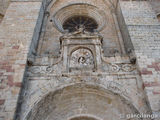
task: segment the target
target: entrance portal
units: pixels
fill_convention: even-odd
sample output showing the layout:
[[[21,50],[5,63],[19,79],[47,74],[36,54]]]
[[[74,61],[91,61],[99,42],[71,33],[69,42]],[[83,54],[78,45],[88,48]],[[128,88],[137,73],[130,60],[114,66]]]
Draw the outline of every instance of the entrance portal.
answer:
[[[113,94],[113,93],[98,86],[95,86],[83,84],[74,84],[76,85],[69,86],[61,89],[54,92],[51,92],[41,100],[39,102],[32,110],[29,115],[27,120],[67,120],[118,120],[126,120],[125,118],[121,118],[120,114],[121,115],[133,114],[137,114],[138,112],[133,105],[118,95]],[[137,120],[139,119],[135,119],[133,120]]]

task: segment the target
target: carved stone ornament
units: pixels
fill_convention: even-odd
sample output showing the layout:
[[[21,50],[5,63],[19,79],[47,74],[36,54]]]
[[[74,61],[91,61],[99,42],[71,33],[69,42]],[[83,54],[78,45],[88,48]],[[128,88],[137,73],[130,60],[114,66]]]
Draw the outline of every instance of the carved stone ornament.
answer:
[[[118,65],[114,64],[112,65],[111,66],[111,71],[115,72],[119,72],[120,71],[120,67]]]
[[[115,72],[121,72],[119,71],[126,72],[131,72],[135,70],[136,68],[134,65],[130,64],[114,64],[110,65],[110,71]]]
[[[107,88],[108,89],[114,92],[114,93],[121,94],[119,95],[123,96],[128,99],[130,98],[129,95],[128,91],[130,90],[124,89],[126,88],[122,85],[116,82],[110,81],[108,81],[106,86]]]
[[[32,66],[34,67],[30,67],[29,70],[32,74],[35,74],[42,73],[40,74],[45,73],[52,73],[53,69],[53,67],[51,66]]]
[[[124,64],[126,65],[122,65],[122,71],[126,72],[130,72],[136,69],[135,68],[133,65],[129,64]]]
[[[76,51],[72,52],[70,59],[70,67],[90,67],[94,65],[94,59],[92,54],[91,51],[85,48],[82,48],[78,49]]]

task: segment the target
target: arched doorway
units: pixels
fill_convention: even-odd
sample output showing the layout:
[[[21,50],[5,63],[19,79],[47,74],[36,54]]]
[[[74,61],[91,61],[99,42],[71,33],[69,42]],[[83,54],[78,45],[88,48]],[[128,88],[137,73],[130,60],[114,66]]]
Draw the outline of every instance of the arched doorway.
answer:
[[[126,100],[118,95],[115,94],[100,87],[96,86],[89,85],[83,84],[76,84],[71,86],[65,87],[54,92],[51,92],[48,94],[34,106],[28,115],[26,119],[29,120],[81,120],[126,120],[126,118],[121,118],[121,115],[134,114],[135,114],[139,113],[133,105],[131,104]],[[138,120],[138,118],[134,118],[134,120]],[[89,116],[94,116],[92,117],[87,117]]]

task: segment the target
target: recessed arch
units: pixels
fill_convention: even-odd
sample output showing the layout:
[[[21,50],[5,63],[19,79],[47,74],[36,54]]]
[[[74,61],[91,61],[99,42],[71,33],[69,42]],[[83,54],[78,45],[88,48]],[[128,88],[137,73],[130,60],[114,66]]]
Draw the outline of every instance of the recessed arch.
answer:
[[[117,31],[119,32],[119,30],[116,31],[115,22],[113,21],[114,19],[113,12],[110,1],[106,0],[83,0],[79,1],[75,0],[68,1],[62,0],[53,0],[49,2],[48,1],[49,5],[46,10],[47,14],[48,13],[45,19],[44,23],[45,23],[43,27],[46,29],[47,29],[48,34],[46,34],[42,35],[46,37],[43,38],[46,39],[46,42],[43,42],[42,49],[40,49],[38,50],[42,52],[39,52],[40,54],[53,53],[53,51],[55,52],[55,56],[58,56],[59,52],[60,46],[58,42],[54,36],[59,37],[64,33],[66,33],[68,32],[63,29],[63,24],[67,19],[77,15],[80,16],[85,16],[90,17],[94,19],[98,25],[98,29],[96,29],[96,32],[98,32],[104,37],[104,41],[102,45],[102,47],[104,50],[104,56],[113,56],[115,55],[111,53],[116,46],[117,49],[120,53],[121,54],[123,49],[120,44],[119,39],[120,36],[118,36]],[[84,12],[78,13],[78,11],[81,11],[77,8],[82,8],[81,6],[84,6],[84,11],[88,11],[89,12]],[[70,9],[68,8],[73,8],[74,5],[78,10],[75,9]],[[56,47],[53,48],[52,45],[53,45],[56,44]],[[52,37],[53,40],[50,41],[50,37]],[[49,46],[46,50],[45,46]],[[112,44],[107,44],[107,42],[111,43]],[[52,43],[52,42],[53,41],[57,41]],[[81,7],[77,7],[77,6],[79,6]],[[72,12],[75,11],[76,10],[76,12]],[[115,1],[117,0],[112,0]],[[68,11],[65,10],[67,9]],[[47,51],[52,51],[50,52]]]
[[[67,120],[73,119],[81,116],[82,117],[86,117],[93,118],[96,120],[105,120],[110,117],[113,119],[118,119],[120,114],[129,114],[134,113],[132,114],[137,114],[139,113],[137,109],[131,104],[126,100],[118,95],[115,94],[110,91],[106,90],[105,89],[98,86],[85,84],[81,83],[76,84],[64,87],[60,87],[62,88],[55,91],[51,91],[38,102],[35,105],[29,113],[26,119],[27,120],[37,120],[35,119],[44,120],[66,120],[67,117]],[[91,117],[92,115],[96,117]],[[140,119],[136,119],[134,120],[138,120]]]
[[[87,4],[72,4],[68,6],[66,6],[62,8],[53,15],[50,16],[53,18],[51,18],[54,23],[54,24],[59,31],[63,33],[65,32],[64,27],[63,29],[63,24],[64,24],[66,20],[75,16],[86,16],[91,19],[91,17],[93,22],[93,19],[95,24],[97,29],[97,31],[101,31],[103,29],[107,22],[107,19],[104,12],[100,10],[95,6]]]
[[[65,5],[60,7],[63,8],[64,6],[68,6],[70,3],[79,4],[89,4],[95,6],[96,6],[96,2],[95,2],[92,0],[86,0],[88,1],[84,0],[79,1],[75,0],[70,1],[72,2],[66,2],[65,4],[65,1],[63,5]],[[112,8],[112,9],[116,7],[114,6],[117,5],[118,0],[98,0],[100,1],[98,2],[102,1],[100,2],[104,3],[105,7]],[[47,3],[46,7],[47,5],[47,11],[54,11],[52,9],[54,8],[55,4],[59,2],[61,0],[47,0],[46,4]]]

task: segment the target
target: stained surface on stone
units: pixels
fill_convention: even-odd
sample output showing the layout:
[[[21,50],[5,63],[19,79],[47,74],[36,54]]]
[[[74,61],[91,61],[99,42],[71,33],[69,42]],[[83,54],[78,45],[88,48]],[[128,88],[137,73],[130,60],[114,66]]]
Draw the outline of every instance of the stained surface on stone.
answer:
[[[0,120],[11,120],[15,117],[15,120],[102,120],[126,120],[125,115],[130,114],[149,114],[154,113],[156,116],[160,114],[160,53],[160,23],[157,18],[159,14],[159,0],[142,1],[128,0],[120,0],[117,4],[115,0],[57,0],[53,1],[47,0],[43,0],[43,4],[38,0],[14,0],[9,4],[9,0],[0,0],[0,91]],[[140,120],[137,118],[132,118],[129,120]],[[63,30],[68,28],[69,32]],[[159,120],[159,118],[154,119]]]

